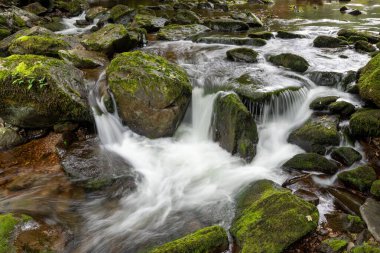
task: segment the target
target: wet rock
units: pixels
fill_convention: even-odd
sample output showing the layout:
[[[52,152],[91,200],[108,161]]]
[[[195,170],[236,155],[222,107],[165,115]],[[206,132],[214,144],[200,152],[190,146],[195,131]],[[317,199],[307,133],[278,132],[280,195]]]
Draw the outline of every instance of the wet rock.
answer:
[[[314,204],[316,207],[319,203],[319,199],[317,195],[309,191],[303,189],[299,189],[295,191],[294,194],[295,195],[310,203]]]
[[[291,133],[288,138],[288,142],[299,146],[303,149],[308,152],[314,152],[319,154],[324,155],[327,147],[332,146],[337,146],[340,142],[340,138],[337,127],[338,123],[336,117],[330,116],[320,116],[316,117],[313,117],[306,122],[300,127]]]
[[[238,196],[237,203],[237,212],[232,224],[230,231],[236,242],[243,252],[267,252],[276,253],[283,252],[284,249],[310,232],[317,228],[319,214],[315,206],[294,195],[289,191],[279,186],[268,180],[261,180],[251,184]]]
[[[40,17],[32,13],[14,6],[12,6],[12,7],[0,10],[0,27],[3,28],[7,29],[12,33],[32,26],[39,21],[40,21]]]
[[[376,240],[380,242],[380,211],[379,213],[380,207],[380,202],[370,198],[368,198],[364,204],[360,207],[360,212],[363,219],[366,223],[369,230]]]
[[[230,93],[219,96],[216,101],[214,107],[215,115],[213,121],[213,140],[219,142],[220,146],[232,154],[236,154],[245,159],[248,163],[252,160],[256,153],[256,145],[258,142],[258,136],[256,124],[252,116],[236,94]]]
[[[209,28],[203,25],[197,24],[193,24],[191,25],[169,25],[162,28],[160,30],[157,35],[157,38],[163,40],[167,40],[171,41],[188,39],[192,37],[211,30]]]
[[[346,189],[342,188],[329,188],[328,191],[334,198],[336,204],[344,210],[345,210],[350,213],[355,214],[360,216],[360,206],[365,202],[364,198],[356,194],[354,194]]]
[[[347,45],[347,42],[334,37],[322,35],[321,35],[317,37],[313,42],[314,47],[323,48],[336,48],[341,47]]]
[[[309,65],[309,63],[302,57],[294,54],[288,53],[284,53],[282,54],[277,55],[273,56],[270,56],[268,60],[275,65],[280,66],[291,69],[292,71],[299,72],[304,72],[308,69]]]
[[[16,126],[27,128],[43,128],[52,126],[60,121],[71,121],[76,122],[91,121],[91,117],[87,103],[87,92],[84,84],[83,73],[69,64],[57,59],[33,55],[14,55],[0,60],[0,81],[2,84],[2,91],[0,94],[0,116],[4,121]]]
[[[358,51],[371,52],[375,52],[376,50],[375,45],[374,47],[371,43],[361,40],[359,41],[358,41],[354,44],[354,48]]]
[[[255,51],[249,48],[235,48],[237,49],[232,49],[227,51],[226,53],[227,55],[227,59],[232,60],[230,61],[243,62],[252,63],[257,62],[258,53]]]
[[[82,69],[87,69],[96,68],[101,66],[105,66],[108,62],[107,57],[104,55],[100,53],[91,51],[75,49],[71,49],[73,50],[62,50],[58,51],[60,58],[71,64],[76,67]]]
[[[136,14],[136,10],[125,5],[119,4],[117,5],[115,5],[110,11],[110,19],[115,23],[126,25],[131,22],[133,18]]]
[[[133,51],[135,52],[123,53],[114,58],[107,69],[107,78],[109,86],[113,93],[122,119],[133,131],[151,138],[157,138],[167,136],[172,136],[182,120],[191,96],[191,86],[186,73],[182,68],[169,62],[161,57],[144,53],[139,51]]]
[[[89,5],[88,4],[86,0],[54,0],[54,8],[58,9],[69,14],[70,16],[74,16],[78,15],[87,9]]]
[[[380,253],[380,248],[378,246],[372,245],[366,243],[360,246],[356,246],[352,248],[350,252],[353,253]]]
[[[308,73],[308,77],[316,84],[322,86],[335,87],[339,85],[342,81],[344,77],[345,76],[341,73],[328,71],[329,72],[323,71],[315,71]]]
[[[327,239],[322,242],[319,249],[321,253],[340,253],[344,251],[347,247],[348,243],[348,240],[344,239],[336,238],[330,238],[332,239]]]
[[[372,184],[377,178],[377,176],[375,170],[371,167],[367,165],[365,165],[356,168],[352,170],[342,172],[338,174],[338,179],[342,181],[345,184],[361,191],[365,191],[369,190]]]
[[[71,46],[67,42],[61,39],[55,37],[39,36],[22,36],[12,41],[8,50],[10,54],[17,54],[21,55],[26,54],[42,55],[54,57],[58,57],[58,51],[67,49]]]
[[[354,149],[350,147],[339,147],[332,150],[331,156],[334,160],[338,161],[344,165],[346,166],[350,166],[356,162],[356,161],[360,161],[362,159],[362,155],[357,151]]]
[[[100,6],[96,6],[91,8],[86,11],[86,17],[85,15],[86,20],[91,21],[96,20],[94,19],[98,18],[106,13],[108,10],[107,8]]]
[[[278,31],[276,37],[284,39],[290,39],[305,38],[307,37],[303,35],[281,30],[282,31]]]
[[[10,128],[4,127],[0,127],[0,150],[4,150],[9,148],[17,146],[21,144],[25,141],[23,137],[16,131]]]
[[[219,226],[213,226],[209,227],[206,227],[186,236],[153,249],[148,252],[151,253],[157,253],[180,252],[223,252],[227,250],[229,245],[227,234],[225,230]]]
[[[164,18],[148,15],[137,14],[134,19],[134,22],[140,27],[145,29],[149,32],[155,32],[159,31],[159,29],[165,26],[168,22],[168,20]]]
[[[84,19],[82,20],[76,20],[75,25],[75,26],[80,27],[84,27],[88,26],[92,24],[90,21]]]
[[[49,18],[45,17],[47,21],[41,24],[40,25],[40,26],[52,31],[55,32],[63,30],[66,28],[66,25],[61,22],[62,20],[62,18],[58,17],[53,17]]]
[[[344,12],[348,10],[348,7],[344,6],[340,8],[340,12]]]
[[[325,215],[327,222],[328,227],[332,229],[334,231],[340,232],[359,233],[364,230],[366,226],[364,222],[359,216],[338,212],[337,211],[332,213],[328,213]]]
[[[258,46],[263,46],[267,44],[265,40],[257,38],[237,37],[225,36],[219,35],[221,36],[197,36],[197,37],[193,39],[193,41],[198,43],[217,44],[237,45]]]
[[[338,168],[335,164],[324,157],[318,154],[314,153],[304,153],[296,155],[282,165],[283,168],[287,170],[304,171],[315,171],[324,173],[329,174],[334,174],[337,172]]]
[[[249,29],[249,27],[245,22],[237,20],[229,19],[215,19],[213,20],[209,20],[205,21],[205,25],[209,27],[211,29],[215,31],[224,32],[232,32],[245,31]]]
[[[366,37],[360,36],[351,36],[346,40],[350,43],[353,44],[359,41],[364,41],[368,42],[368,39]]]
[[[30,217],[26,215],[17,215],[9,213],[5,213],[7,214],[0,214],[0,245],[2,252],[15,252],[16,250],[14,246],[13,244],[12,246],[12,237],[17,228],[18,225],[24,224],[31,220],[31,217]]]
[[[268,40],[275,37],[274,36],[271,32],[256,32],[248,34],[248,37],[253,38],[259,38],[263,39]]]
[[[193,11],[187,10],[179,10],[175,15],[173,19],[174,23],[185,25],[194,24],[198,24],[202,23],[202,21],[200,17],[195,13]]]
[[[349,37],[354,36],[358,36],[367,38],[368,42],[369,42],[373,44],[380,42],[380,36],[371,33],[365,32],[360,32],[355,30],[349,29],[340,29],[337,34],[338,36],[342,36],[348,39]]]
[[[358,82],[359,94],[364,100],[369,101],[373,103],[378,107],[380,107],[380,73],[378,70],[380,67],[380,55],[377,55],[368,62],[365,67],[361,69],[360,73],[360,77]]]
[[[96,32],[88,35],[85,35],[83,40],[81,42],[86,49],[92,51],[98,51],[108,55],[111,55],[115,53],[120,52],[128,51],[137,47],[141,46],[145,43],[146,37],[146,33],[142,30],[137,29],[131,30],[132,29],[127,30],[123,25],[119,24],[108,24]]]
[[[366,110],[360,110],[351,115],[350,122],[349,121],[350,130],[352,135],[359,138],[368,137],[380,137],[380,110],[376,109],[370,109]]]
[[[355,112],[355,106],[352,104],[348,102],[344,101],[336,101],[338,102],[331,103],[328,107],[329,111],[334,114],[339,114],[341,117],[346,118],[348,117]]]
[[[48,11],[48,9],[43,6],[38,2],[34,2],[34,3],[29,4],[23,7],[23,9],[31,13],[38,15],[42,14]]]
[[[347,13],[351,15],[356,16],[363,14],[362,13],[360,10],[356,9],[352,10],[348,10]]]
[[[370,191],[372,195],[378,198],[380,198],[380,180],[377,180],[373,182],[371,187]]]
[[[243,13],[234,13],[230,16],[234,19],[242,21],[246,23],[250,27],[263,27],[263,23],[262,22],[256,15],[251,12],[247,12]]]
[[[315,99],[310,103],[309,108],[313,110],[327,110],[329,105],[332,103],[333,103],[340,97],[334,96],[329,96],[325,97],[319,97]]]

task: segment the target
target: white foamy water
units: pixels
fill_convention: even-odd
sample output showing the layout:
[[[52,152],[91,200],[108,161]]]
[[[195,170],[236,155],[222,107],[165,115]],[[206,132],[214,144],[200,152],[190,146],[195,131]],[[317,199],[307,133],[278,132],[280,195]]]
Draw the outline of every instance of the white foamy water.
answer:
[[[84,12],[78,16],[73,17],[69,18],[63,18],[61,22],[61,23],[65,25],[66,28],[63,30],[56,32],[58,34],[67,35],[80,34],[84,33],[88,31],[96,24],[98,20],[96,19],[89,25],[84,27],[80,27],[76,26],[76,21],[79,20],[85,20],[85,16],[86,16],[85,12]]]

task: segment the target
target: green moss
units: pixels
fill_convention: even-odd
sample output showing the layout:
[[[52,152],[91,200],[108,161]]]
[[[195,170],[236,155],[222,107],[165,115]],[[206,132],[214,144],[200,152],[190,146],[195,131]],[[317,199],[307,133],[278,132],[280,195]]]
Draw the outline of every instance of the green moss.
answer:
[[[369,190],[372,184],[377,178],[376,172],[375,171],[372,167],[365,165],[366,166],[361,166],[359,167],[349,171],[345,171],[339,174],[338,175],[338,179],[345,183],[346,184],[351,186],[361,191],[364,191]]]
[[[309,106],[310,109],[317,110],[326,110],[330,104],[335,102],[339,97],[335,96],[328,96],[326,97],[319,97],[313,100]]]
[[[331,37],[329,36],[321,35],[317,37],[313,42],[314,47],[325,48],[335,48],[347,45],[347,41],[343,41],[338,38]]]
[[[312,153],[301,153],[303,154],[298,154],[293,157],[285,163],[284,163],[282,167],[288,170],[307,171],[314,171],[323,172],[328,174],[332,174],[336,173],[338,169],[336,165],[327,159],[325,157],[318,154]]]
[[[380,253],[380,247],[371,245],[367,243],[362,244],[364,245],[357,246],[353,248],[350,252],[351,253]]]
[[[16,216],[10,213],[6,214],[0,214],[0,253],[12,253],[17,251],[11,243],[11,237],[17,225],[18,225],[29,221],[33,219],[31,217],[26,215]]]
[[[26,22],[20,17],[16,15],[13,16],[13,21],[16,26],[21,28],[26,26]]]
[[[339,147],[332,150],[331,157],[336,160],[342,163],[343,165],[350,166],[357,161],[359,161],[362,159],[362,155],[357,151],[354,149],[350,147]]]
[[[110,16],[114,22],[116,22],[122,18],[127,15],[131,15],[131,13],[135,12],[135,10],[128,7],[128,6],[120,4],[116,5],[110,10]]]
[[[359,80],[358,84],[360,96],[365,100],[370,101],[380,107],[380,55],[377,55],[369,61],[365,67],[361,71]]]
[[[218,252],[222,252],[228,249],[228,239],[227,235],[225,231],[222,227],[218,226],[212,226],[204,228],[184,237],[171,242],[165,244],[150,251],[150,253],[197,253]]]
[[[369,52],[375,52],[376,50],[376,48],[370,43],[366,41],[360,40],[356,42],[355,42],[354,46],[356,50],[360,51]]]
[[[349,102],[343,101],[332,102],[328,107],[331,113],[342,115],[340,116],[345,117],[347,117],[354,113],[355,111],[355,106]]]
[[[79,15],[87,6],[88,8],[88,4],[86,0],[55,0],[54,3],[54,7],[61,10],[65,12],[67,12],[71,15]]]
[[[355,36],[351,36],[348,38],[348,42],[352,44],[358,41],[367,41],[368,43],[368,39],[366,37],[354,35]],[[345,38],[344,36],[343,38]]]
[[[380,180],[377,180],[372,183],[370,191],[372,195],[374,195],[376,197],[380,197]]]
[[[355,113],[351,116],[349,124],[351,132],[354,136],[359,137],[380,137],[380,110],[371,109],[369,110],[361,110]],[[379,73],[380,75],[380,70]]]
[[[334,252],[340,252],[346,248],[348,244],[348,240],[338,239],[331,238],[333,239],[328,239],[322,242],[326,244],[327,244],[330,249]]]
[[[10,34],[11,36],[11,31],[8,29],[4,28],[0,28],[0,40],[1,40],[9,36]]]
[[[380,37],[370,33],[366,32],[361,32],[351,29],[341,29],[337,34],[338,36],[342,36],[348,38],[352,37],[350,36],[355,36],[364,37],[371,43],[377,43],[380,41]]]
[[[308,69],[309,65],[309,64],[305,59],[300,56],[288,53],[278,55],[274,56],[270,56],[269,59],[270,62],[276,65],[285,67],[297,72],[304,72]]]
[[[252,253],[261,252],[269,252],[274,253],[281,252],[291,244],[316,228],[318,223],[318,211],[315,206],[291,194],[291,192],[280,187],[267,180],[261,180],[252,184],[238,196],[237,203],[237,213],[230,230],[237,243],[241,248],[243,252],[248,252]]]

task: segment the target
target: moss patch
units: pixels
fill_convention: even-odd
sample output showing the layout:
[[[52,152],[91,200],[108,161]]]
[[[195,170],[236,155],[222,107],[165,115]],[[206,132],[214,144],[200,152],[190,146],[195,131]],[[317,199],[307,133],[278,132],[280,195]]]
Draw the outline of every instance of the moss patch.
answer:
[[[359,93],[362,98],[373,103],[378,107],[380,107],[380,55],[376,55],[378,56],[373,57],[361,71],[359,81],[358,80]]]
[[[326,97],[319,97],[315,99],[310,103],[309,108],[315,110],[326,110],[330,104],[335,102],[338,98],[337,96],[328,96]]]
[[[359,167],[349,171],[345,171],[339,174],[338,175],[338,179],[345,183],[346,184],[351,186],[361,191],[364,191],[369,190],[372,184],[377,178],[376,172],[375,171],[372,167],[365,165],[366,166],[361,166]]]
[[[372,195],[374,195],[376,197],[380,197],[380,180],[377,180],[372,183],[370,191]]]
[[[268,60],[272,63],[276,65],[291,69],[292,70],[296,72],[304,72],[308,69],[309,65],[309,64],[303,57],[293,54],[287,53],[286,53],[274,56],[270,56]]]
[[[32,219],[31,217],[26,215],[16,216],[13,214],[9,213],[7,214],[1,214],[0,217],[0,253],[11,253],[16,252],[16,250],[12,244],[11,239],[12,234],[16,228],[16,226],[22,223],[30,221]]]
[[[369,110],[361,110],[355,113],[351,116],[349,124],[351,132],[354,136],[359,137],[380,137],[380,110],[371,109]]]
[[[336,173],[338,169],[336,165],[327,159],[325,157],[318,154],[312,153],[302,153],[304,154],[300,154],[296,155],[289,160],[281,166],[285,169],[289,170],[306,171],[315,171],[322,172],[328,174],[334,174]]]

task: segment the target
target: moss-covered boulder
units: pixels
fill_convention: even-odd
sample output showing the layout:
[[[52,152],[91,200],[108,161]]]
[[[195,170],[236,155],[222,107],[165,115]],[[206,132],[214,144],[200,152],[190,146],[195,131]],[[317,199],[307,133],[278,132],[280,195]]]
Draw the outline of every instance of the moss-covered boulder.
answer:
[[[7,253],[16,252],[16,249],[13,244],[12,238],[17,229],[17,226],[21,226],[21,225],[26,223],[31,220],[31,217],[24,215],[17,215],[9,213],[5,213],[7,214],[0,214],[0,253]]]
[[[286,31],[281,30],[279,31],[278,31],[276,36],[277,38],[288,39],[307,38],[305,37],[307,36],[299,34]]]
[[[355,112],[355,106],[352,104],[346,101],[336,101],[338,102],[331,103],[328,107],[329,111],[334,114],[339,114],[341,117],[346,118],[348,117]]]
[[[13,33],[18,31],[32,26],[36,23],[40,21],[40,18],[36,15],[32,13],[14,6],[10,6],[9,8],[2,8],[0,12],[0,28],[6,29]]]
[[[354,45],[354,47],[357,51],[370,52],[374,52],[376,51],[376,47],[372,45],[372,44],[368,42],[363,40],[361,40],[357,41]]]
[[[86,12],[85,19],[89,21],[92,21],[97,18],[101,16],[106,14],[108,10],[108,9],[102,6],[94,6],[96,7],[89,8]]]
[[[298,154],[293,157],[282,165],[284,169],[292,171],[292,170],[299,171],[315,171],[324,173],[329,174],[334,174],[337,172],[338,168],[336,164],[330,161],[323,156],[315,153],[301,153],[303,154]]]
[[[325,97],[319,97],[315,99],[310,103],[309,108],[313,110],[327,110],[329,105],[332,103],[333,103],[340,97],[334,96],[329,96]]]
[[[377,55],[369,61],[365,67],[361,70],[360,75],[359,82],[358,80],[359,93],[362,98],[373,103],[380,108],[380,55]]]
[[[195,13],[193,11],[187,10],[180,10],[176,12],[176,13],[172,20],[173,20],[174,23],[184,25],[194,24],[198,24],[202,23],[202,21],[200,17]]]
[[[314,47],[323,48],[335,48],[347,45],[348,43],[338,38],[333,37],[329,36],[321,35],[314,39],[313,44]]]
[[[116,102],[122,119],[131,129],[138,133],[151,138],[157,138],[167,136],[172,136],[183,118],[185,112],[191,96],[191,86],[187,75],[183,69],[159,56],[148,54],[138,51],[123,53],[114,58],[107,69],[107,76],[108,84],[115,97]]]
[[[338,161],[344,165],[349,166],[350,166],[356,162],[361,160],[362,159],[362,155],[357,151],[354,149],[350,147],[339,147],[332,150],[331,156],[334,160]]]
[[[54,57],[58,57],[58,51],[70,48],[70,44],[61,39],[56,37],[40,36],[22,36],[12,41],[8,50],[10,54],[20,54],[18,55],[27,54],[42,55]]]
[[[353,44],[359,41],[364,41],[368,42],[368,39],[366,37],[360,36],[351,36],[346,40],[351,44]],[[344,37],[343,37],[343,38],[347,39]]]
[[[364,245],[358,245],[351,249],[350,253],[380,253],[380,247],[366,243],[362,244]]]
[[[369,190],[372,184],[377,178],[377,176],[375,170],[371,167],[367,165],[364,165],[349,171],[345,171],[338,174],[338,179],[342,181],[344,183],[361,191],[364,191]]]
[[[330,116],[321,116],[317,117],[313,117],[303,124],[302,126],[295,130],[289,135],[288,140],[290,143],[295,144],[299,146],[303,149],[308,152],[314,152],[319,154],[324,155],[327,147],[332,146],[337,146],[340,142],[340,138],[337,127],[338,123],[336,117]]]
[[[356,137],[362,138],[369,137],[380,137],[380,110],[376,109],[370,109],[368,110],[362,110],[358,111],[351,115],[350,121],[349,124],[351,133]]]
[[[319,251],[322,253],[340,253],[344,251],[346,249],[349,242],[349,240],[342,238],[331,238],[323,241],[322,242],[319,248]]]
[[[170,21],[166,19],[161,17],[158,17],[150,15],[137,14],[134,19],[134,21],[139,27],[143,28],[149,32],[156,32],[161,28],[165,26],[165,25]]]
[[[377,180],[373,182],[370,189],[371,194],[376,197],[380,198],[380,180]]]
[[[266,31],[262,32],[255,32],[248,34],[248,37],[253,38],[259,38],[263,39],[268,40],[272,38],[274,38],[274,37],[273,33],[269,32],[265,32]]]
[[[356,36],[365,37],[370,43],[374,44],[380,42],[380,36],[376,35],[372,33],[366,32],[361,32],[351,29],[342,29],[338,31],[337,35],[340,36],[344,37],[348,39],[352,36]]]
[[[0,150],[4,150],[9,148],[14,147],[21,144],[25,141],[23,137],[15,130],[11,128],[5,127],[0,127]]]
[[[62,50],[58,51],[59,56],[60,58],[76,67],[82,69],[89,69],[96,68],[101,66],[105,66],[108,62],[107,57],[101,53],[97,52],[75,49],[71,49],[73,50]]]
[[[198,24],[184,25],[180,25],[172,24],[174,25],[169,25],[162,28],[160,30],[157,35],[157,38],[163,40],[175,41],[178,40],[190,39],[192,37],[208,31],[210,31],[211,30],[207,27],[203,25]]]
[[[250,253],[259,253],[264,252],[279,253],[284,251],[287,247],[317,228],[319,215],[317,208],[313,205],[292,194],[289,190],[284,189],[268,180],[260,180],[250,185],[238,196],[237,203],[237,212],[232,224],[230,231],[236,242],[243,252]]]
[[[0,100],[0,117],[9,123],[18,126],[28,128],[40,128],[49,127],[60,121],[90,121],[91,117],[89,109],[87,105],[87,92],[84,85],[83,73],[79,70],[68,64],[60,60],[43,56],[29,55],[13,55],[9,57],[0,59],[0,81],[1,85]]]
[[[309,65],[309,63],[302,57],[294,54],[288,53],[278,54],[280,55],[271,56],[267,59],[275,65],[280,66],[291,69],[292,70],[296,72],[304,72],[308,69]]]
[[[237,49],[232,49],[227,51],[226,53],[228,61],[229,60],[239,62],[243,62],[252,63],[257,62],[258,53],[255,51],[249,48],[235,48]]]
[[[85,0],[54,0],[54,8],[55,8],[67,13],[71,16],[73,16],[78,15],[89,7],[88,2]]]
[[[209,227],[206,227],[186,236],[153,249],[148,252],[151,253],[188,253],[192,252],[207,253],[212,253],[223,252],[227,250],[229,244],[227,234],[223,228],[219,226],[213,226]]]
[[[215,113],[213,121],[213,140],[219,142],[220,146],[232,154],[236,154],[243,158],[249,162],[252,160],[256,153],[256,145],[258,142],[258,134],[256,124],[252,116],[236,94],[232,93],[228,94],[223,94],[218,97],[215,103],[214,108]]]
[[[117,5],[115,5],[110,11],[110,19],[115,23],[126,25],[131,22],[133,18],[136,14],[136,10],[125,5],[119,4]]]
[[[48,11],[48,9],[43,6],[38,2],[34,2],[34,3],[29,4],[23,7],[23,9],[31,13],[38,15],[42,14]]]
[[[214,31],[223,32],[232,32],[245,31],[249,29],[249,25],[244,22],[239,20],[229,19],[214,19],[210,20],[206,20],[204,24]]]
[[[86,49],[92,51],[98,51],[110,55],[115,54],[113,53],[128,51],[137,47],[141,46],[145,43],[146,37],[145,31],[136,29],[132,30],[127,30],[123,25],[119,24],[108,24],[99,30],[91,34],[85,36],[81,42]]]

